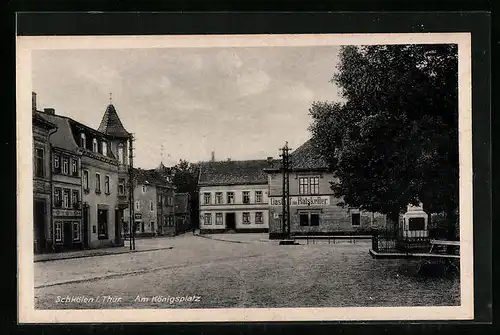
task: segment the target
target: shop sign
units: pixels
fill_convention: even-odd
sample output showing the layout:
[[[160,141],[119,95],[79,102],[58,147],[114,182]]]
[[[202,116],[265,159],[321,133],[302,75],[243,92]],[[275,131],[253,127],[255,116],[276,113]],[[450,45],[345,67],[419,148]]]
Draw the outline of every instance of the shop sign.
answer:
[[[290,206],[323,206],[330,205],[330,196],[290,196]],[[270,197],[269,202],[270,206],[282,206],[282,197]]]

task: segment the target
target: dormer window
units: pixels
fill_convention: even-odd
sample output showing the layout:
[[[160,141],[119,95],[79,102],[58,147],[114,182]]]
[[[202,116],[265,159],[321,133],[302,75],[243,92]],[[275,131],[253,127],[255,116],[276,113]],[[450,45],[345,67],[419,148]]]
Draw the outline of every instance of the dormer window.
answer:
[[[86,147],[86,137],[84,133],[81,133],[80,138],[80,146],[85,149]]]
[[[118,159],[120,164],[124,164],[124,146],[121,142],[118,146]]]
[[[98,144],[97,139],[94,138],[93,141],[93,146],[92,150],[95,152],[98,152]]]
[[[103,140],[102,145],[102,154],[105,156],[107,156],[107,142],[104,142]]]

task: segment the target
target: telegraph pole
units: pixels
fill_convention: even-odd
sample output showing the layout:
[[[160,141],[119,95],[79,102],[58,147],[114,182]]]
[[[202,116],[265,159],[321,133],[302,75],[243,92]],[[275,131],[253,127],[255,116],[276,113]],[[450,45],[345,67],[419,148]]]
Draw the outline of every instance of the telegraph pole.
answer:
[[[135,141],[134,137],[131,132],[129,135],[129,181],[128,185],[129,199],[129,232],[130,246],[130,250],[135,250],[135,238],[134,215],[134,184],[133,161],[133,142]]]
[[[290,228],[291,230],[290,215],[290,202],[289,183],[290,161],[290,153],[291,148],[288,147],[288,142],[286,142],[284,147],[279,149],[282,152],[279,157],[282,157],[282,167],[283,181],[282,204],[282,221],[283,223],[282,228],[282,232],[289,240],[291,236]]]

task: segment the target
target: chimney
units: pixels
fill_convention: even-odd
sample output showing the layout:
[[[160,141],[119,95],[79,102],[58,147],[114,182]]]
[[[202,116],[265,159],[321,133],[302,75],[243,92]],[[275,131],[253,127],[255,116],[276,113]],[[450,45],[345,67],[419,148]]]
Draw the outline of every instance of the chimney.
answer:
[[[55,115],[55,109],[53,108],[44,108],[44,112],[47,114],[51,115]]]
[[[268,158],[267,156],[267,162],[269,167],[273,167],[273,157],[269,156]]]
[[[215,153],[212,149],[211,156],[211,162],[214,162],[215,160]]]
[[[35,113],[36,113],[37,109],[37,102],[36,93],[34,92],[32,92],[32,112]]]

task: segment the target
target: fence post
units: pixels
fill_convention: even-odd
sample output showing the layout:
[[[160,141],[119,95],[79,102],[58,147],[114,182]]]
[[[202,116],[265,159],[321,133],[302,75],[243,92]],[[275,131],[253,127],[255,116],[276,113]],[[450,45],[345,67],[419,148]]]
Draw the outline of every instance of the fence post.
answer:
[[[378,252],[378,231],[374,230],[372,233],[372,250],[376,252]]]

